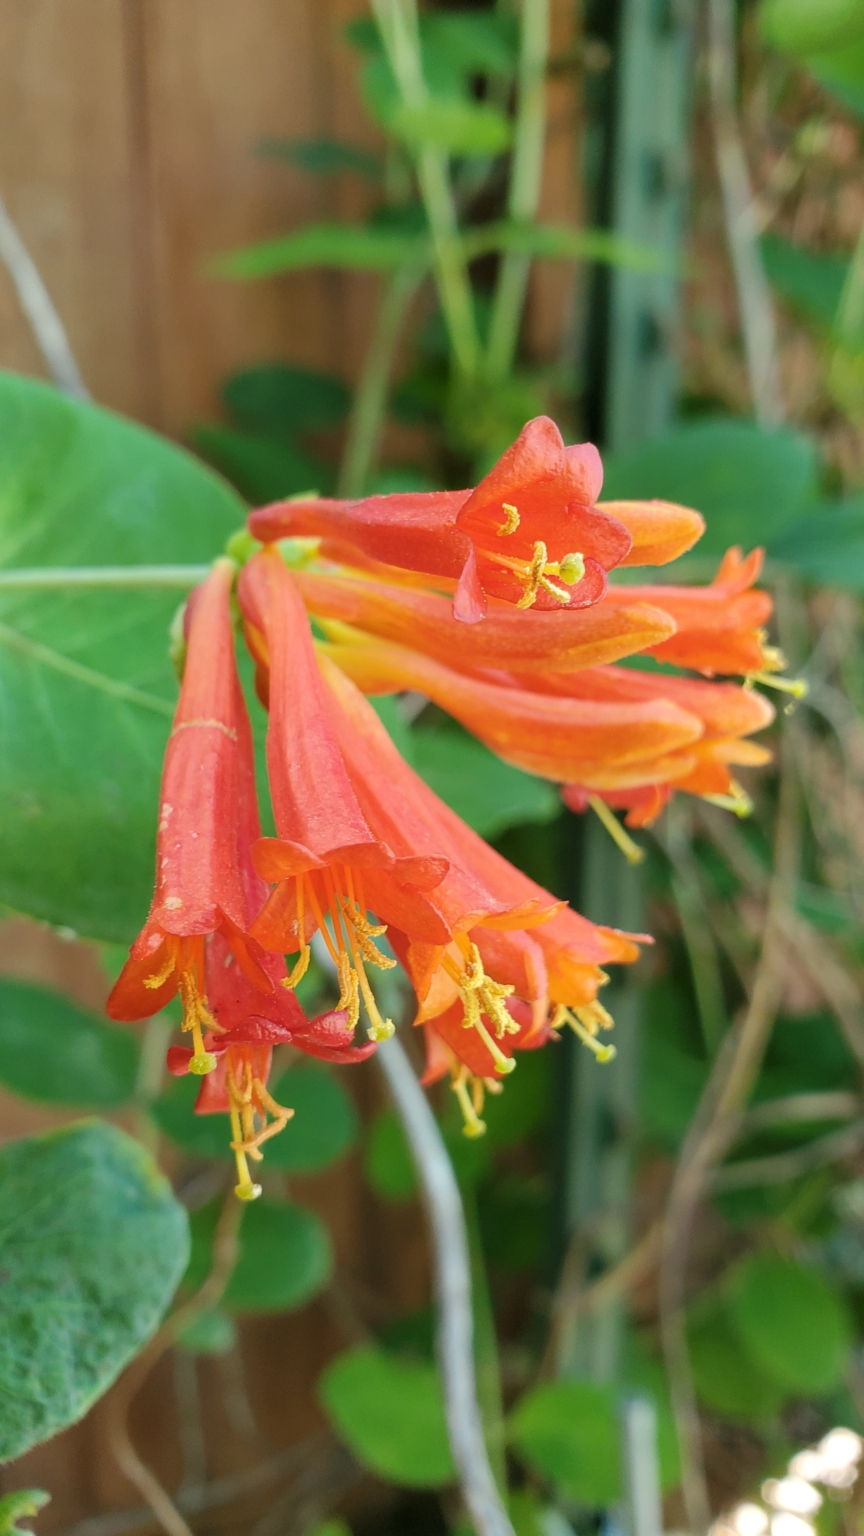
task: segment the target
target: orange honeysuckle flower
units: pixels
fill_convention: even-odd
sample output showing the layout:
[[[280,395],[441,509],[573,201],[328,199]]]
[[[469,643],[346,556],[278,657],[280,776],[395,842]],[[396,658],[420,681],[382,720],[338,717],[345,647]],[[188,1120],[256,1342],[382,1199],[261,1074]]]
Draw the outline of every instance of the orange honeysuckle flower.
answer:
[[[774,608],[770,594],[753,588],[763,564],[764,551],[757,549],[744,558],[739,548],[728,549],[711,584],[701,587],[662,586],[623,586],[608,589],[605,603],[615,606],[629,606],[633,601],[651,603],[669,614],[676,624],[676,632],[669,638],[645,649],[659,661],[693,669],[707,676],[736,674],[803,696],[802,685],[775,677],[787,664],[781,652],[768,644],[764,628]]]
[[[394,567],[456,582],[453,612],[460,621],[475,624],[484,618],[491,596],[521,608],[584,607],[597,601],[606,589],[606,571],[633,556],[634,536],[620,519],[595,505],[603,479],[599,453],[590,443],[566,448],[555,424],[547,416],[532,419],[475,490],[401,494],[346,501],[320,499],[280,503],[253,512],[248,523],[253,536],[267,542],[291,535],[319,536],[324,553],[347,564],[358,563],[351,553]],[[697,514],[656,503],[632,513],[634,528],[649,554],[662,548],[680,553],[694,542],[705,526]],[[623,511],[635,504],[619,503]]]
[[[215,1055],[204,1046],[203,1030],[214,1030],[205,984],[205,940],[210,933],[221,932],[251,983],[264,994],[274,985],[263,965],[261,949],[247,936],[249,889],[248,847],[259,834],[251,730],[237,671],[229,600],[235,569],[232,561],[222,558],[188,602],[186,620],[187,651],[184,677],[163,768],[157,842],[156,886],[148,918],[108,999],[107,1012],[115,1019],[138,1020],[156,1013],[179,991],[183,1006],[183,1029],[191,1033],[193,1043],[190,1070],[202,1076],[215,1068]]]
[[[597,788],[615,788],[644,783],[648,764],[662,780],[667,758],[676,755],[704,735],[701,720],[663,697],[638,703],[600,702],[558,697],[461,674],[416,651],[360,635],[352,643],[343,634],[325,647],[333,659],[367,695],[414,689],[439,704],[502,758],[527,771],[560,782],[583,782]]]
[[[299,980],[309,960],[308,940],[318,928],[331,953],[340,980],[340,1002],[354,1027],[363,998],[373,1040],[388,1037],[394,1026],[381,1017],[365,970],[368,963],[387,969],[395,963],[374,943],[392,922],[426,945],[446,945],[456,930],[505,910],[436,842],[423,797],[431,794],[391,747],[391,761],[383,762],[372,741],[352,725],[335,693],[322,678],[301,598],[276,549],[256,555],[242,573],[238,594],[269,700],[268,765],[277,837],[259,839],[252,852],[258,874],[276,885],[251,931],[265,949],[300,954],[289,981]]]
[[[675,623],[663,610],[641,603],[625,604],[601,602],[584,609],[560,609],[536,613],[528,623],[514,607],[491,598],[484,623],[474,628],[467,644],[465,627],[453,618],[451,604],[440,594],[364,577],[355,572],[300,570],[293,575],[309,611],[322,618],[338,621],[425,653],[448,666],[464,669],[467,661],[472,669],[499,668],[543,673],[608,663],[663,643],[675,633]]]
[[[482,1116],[486,1094],[502,1092],[498,1063],[476,1032],[466,1028],[462,1005],[457,999],[445,1011],[423,1024],[426,1048],[426,1066],[421,1080],[424,1086],[429,1086],[449,1075],[451,1087],[462,1111],[464,1134],[471,1138],[483,1135],[486,1129]],[[512,1027],[505,1032],[495,1049],[513,1066],[513,1052],[538,1048],[557,1037],[548,1025],[537,1025],[531,1007],[517,998],[508,998],[505,1005]]]
[[[572,810],[584,811],[596,795],[613,809],[627,809],[627,825],[643,827],[655,819],[676,790],[686,790],[746,815],[751,802],[729,772],[729,765],[762,765],[771,759],[770,750],[742,738],[769,726],[776,714],[770,702],[756,691],[728,683],[720,683],[638,670],[622,666],[591,669],[530,679],[534,687],[556,695],[596,701],[640,704],[651,699],[666,698],[702,721],[703,736],[678,755],[664,758],[665,783],[652,768],[642,785],[634,784],[625,789],[596,791],[583,784],[567,784],[562,795]]]
[[[195,1107],[196,1114],[222,1113],[230,1116],[231,1146],[236,1158],[238,1180],[235,1191],[240,1199],[253,1200],[262,1192],[249,1172],[248,1160],[261,1161],[263,1144],[283,1129],[294,1112],[275,1101],[267,1088],[274,1045],[290,1045],[327,1062],[350,1063],[365,1059],[375,1049],[373,1042],[356,1048],[352,1042],[353,1032],[344,1011],[329,1012],[310,1020],[306,1017],[294,993],[283,986],[286,970],[282,956],[267,954],[264,965],[275,986],[268,996],[254,988],[238,966],[223,936],[217,932],[208,942],[206,956],[208,995],[215,1021],[221,1033],[205,1036],[206,1047],[217,1058],[214,1071],[202,1079]],[[169,1049],[167,1064],[174,1076],[190,1072],[193,1051],[176,1045]]]

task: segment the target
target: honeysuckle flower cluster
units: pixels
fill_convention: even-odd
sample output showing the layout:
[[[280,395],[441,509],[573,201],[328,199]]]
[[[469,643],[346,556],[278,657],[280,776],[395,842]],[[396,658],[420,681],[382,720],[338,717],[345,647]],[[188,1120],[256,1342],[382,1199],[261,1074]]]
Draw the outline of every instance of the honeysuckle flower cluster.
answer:
[[[593,804],[614,831],[621,808],[632,826],[648,824],[679,789],[740,810],[748,803],[732,768],[766,762],[769,752],[749,738],[773,719],[772,707],[751,684],[772,679],[785,663],[765,638],[771,598],[754,588],[761,556],[731,549],[708,587],[609,584],[614,567],[666,564],[691,548],[705,527],[699,512],[662,502],[600,502],[601,460],[592,445],[566,447],[552,421],[538,417],[474,490],[335,500],[305,497],[252,512],[247,563],[221,557],[185,607],[185,671],[162,778],[155,889],[150,914],[108,1001],[113,1018],[141,1020],[179,993],[188,1045],[169,1048],[168,1069],[201,1077],[197,1113],[227,1113],[241,1199],[261,1193],[250,1168],[293,1114],[266,1087],[274,1045],[285,1044],[333,1063],[362,1060],[394,1031],[378,1004],[373,974],[401,962],[417,997],[416,1023],[426,1034],[427,1084],[449,1076],[469,1135],[483,1134],[483,1099],[515,1068],[514,1052],[540,1047],[566,1024],[603,1060],[615,1053],[604,1037],[613,1022],[597,998],[609,963],[632,963],[641,937],[591,923],[518,871],[463,823],[403,761],[366,695],[412,691],[443,707],[504,760],[559,783],[566,803],[579,811]],[[237,669],[234,615],[237,610],[261,700],[269,712],[266,758],[275,836],[262,837],[248,712]],[[309,1020],[296,997],[316,932],[331,958],[340,993],[334,1010]],[[307,541],[305,563],[285,561],[284,539]]]

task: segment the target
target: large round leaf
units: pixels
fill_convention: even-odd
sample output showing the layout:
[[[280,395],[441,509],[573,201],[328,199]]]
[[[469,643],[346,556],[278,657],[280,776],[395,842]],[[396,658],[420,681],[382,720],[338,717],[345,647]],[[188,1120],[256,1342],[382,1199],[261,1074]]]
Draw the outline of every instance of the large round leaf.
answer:
[[[245,1209],[240,1233],[238,1261],[222,1298],[223,1306],[235,1311],[280,1311],[299,1307],[314,1296],[328,1280],[332,1267],[332,1251],[327,1229],[314,1213],[284,1201],[262,1198]],[[196,1211],[191,1219],[192,1251],[184,1282],[194,1288],[203,1283],[212,1266],[212,1243],[219,1212],[218,1201]]]
[[[419,1487],[436,1487],[454,1480],[455,1472],[447,1438],[440,1381],[434,1366],[400,1360],[375,1347],[361,1346],[337,1357],[327,1368],[318,1382],[319,1395],[332,1422],[359,1460],[373,1471],[394,1482]]]
[[[167,630],[182,594],[176,590],[70,590],[0,592],[0,902],[96,938],[128,943],[146,913],[152,880],[156,808],[161,759],[177,693],[168,653]],[[0,567],[208,562],[243,519],[245,507],[233,491],[192,457],[147,431],[101,409],[70,400],[43,384],[0,373]]]
[[[817,1269],[773,1253],[761,1253],[746,1259],[735,1275],[731,1293],[729,1315],[733,1328],[759,1366],[788,1390],[815,1394],[830,1391],[842,1380],[853,1335],[850,1317],[842,1297]]]
[[[17,1093],[36,1100],[88,1108],[110,1108],[126,1104],[134,1094],[140,1050],[131,1032],[108,1024],[74,1006],[64,997],[37,987],[5,980],[0,981],[0,1082]]]
[[[611,1387],[587,1381],[563,1381],[536,1386],[521,1398],[508,1421],[510,1438],[524,1460],[536,1471],[560,1484],[567,1494],[583,1503],[601,1506],[609,1505],[621,1496],[620,1430],[614,1393]]]
[[[0,1460],[14,1457],[81,1417],[152,1333],[171,1298],[188,1258],[187,1216],[144,1149],[118,1129],[93,1120],[46,1135],[9,1144],[0,1151],[0,1252],[3,1258],[0,1291]]]
[[[753,1356],[732,1329],[724,1315],[719,1314],[709,1321],[694,1329],[689,1340],[691,1364],[696,1390],[701,1401],[710,1408],[734,1420],[757,1424],[773,1418],[782,1406],[789,1391],[760,1369]]]

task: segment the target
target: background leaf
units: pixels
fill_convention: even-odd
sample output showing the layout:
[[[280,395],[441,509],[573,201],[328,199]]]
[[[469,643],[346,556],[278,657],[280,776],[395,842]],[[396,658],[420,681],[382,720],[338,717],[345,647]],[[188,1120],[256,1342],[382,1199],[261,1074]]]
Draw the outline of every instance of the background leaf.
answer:
[[[387,1108],[376,1114],[370,1125],[364,1155],[364,1170],[371,1187],[384,1199],[398,1203],[410,1200],[417,1195],[417,1182],[411,1153],[399,1117],[394,1110]]]
[[[0,1246],[3,1256],[3,1282],[0,1288],[0,1459],[12,1458],[81,1417],[154,1331],[172,1295],[188,1256],[187,1216],[144,1149],[116,1128],[93,1120],[48,1135],[11,1143],[0,1149]]]
[[[37,1101],[103,1109],[127,1104],[134,1092],[140,1052],[133,1032],[110,1025],[72,1005],[65,997],[40,988],[4,979],[0,983],[0,1081],[10,1090]]]
[[[222,388],[223,400],[239,426],[259,433],[292,440],[305,433],[339,425],[347,416],[351,401],[350,389],[342,380],[330,374],[280,363],[269,363],[239,371],[229,376]]]
[[[517,824],[551,821],[560,811],[559,795],[552,785],[506,764],[481,743],[458,727],[448,725],[439,729],[419,727],[412,732],[412,758],[415,769],[437,794],[472,828],[487,839]]]
[[[295,1109],[295,1114],[282,1133],[267,1143],[265,1156],[267,1164],[298,1173],[311,1173],[330,1166],[349,1150],[357,1135],[358,1117],[354,1102],[342,1084],[341,1078],[322,1065],[304,1062],[293,1066],[278,1079],[272,1091],[277,1102]]]
[[[849,265],[848,260],[833,254],[812,252],[793,244],[778,234],[764,236],[760,243],[765,269],[772,284],[783,297],[806,317],[827,329],[833,324]]]
[[[769,547],[771,557],[784,563],[810,582],[864,591],[864,497],[860,496],[833,503],[826,503],[774,539]]]
[[[843,1376],[854,1333],[845,1303],[837,1291],[818,1270],[773,1253],[761,1253],[744,1260],[735,1275],[729,1308],[730,1321],[740,1339],[763,1370],[788,1390],[809,1393],[825,1393],[837,1385]]]
[[[560,1484],[568,1495],[590,1505],[606,1505],[621,1497],[620,1433],[614,1393],[611,1387],[588,1381],[559,1381],[534,1387],[520,1399],[510,1417],[508,1427],[512,1443],[532,1469]]]
[[[157,799],[162,757],[178,690],[168,655],[167,632],[180,595],[175,591],[82,591],[0,592],[0,903],[108,942],[130,942],[146,913],[152,884]],[[106,411],[71,400],[33,380],[0,373],[0,485],[0,566],[207,562],[244,519],[244,505],[228,486],[185,452]]]
[[[44,1505],[50,1502],[50,1496],[46,1491],[35,1489],[20,1489],[0,1497],[0,1536],[15,1536],[29,1529],[16,1524],[19,1519],[35,1516]]]
[[[424,238],[387,228],[331,223],[310,224],[291,234],[278,237],[213,259],[209,266],[213,275],[251,280],[316,266],[371,271],[388,271],[407,262],[424,262],[427,257],[427,243]]]
[[[776,537],[782,529],[801,518],[817,499],[816,454],[809,439],[790,429],[763,429],[748,421],[724,418],[679,426],[631,451],[606,457],[603,499],[660,498],[694,507],[705,515],[708,527],[698,546],[699,554],[721,554],[732,544],[743,544],[747,549]]]
[[[258,145],[258,153],[264,156],[284,160],[311,174],[327,176],[351,171],[360,174],[375,182],[380,182],[383,176],[383,163],[380,157],[353,143],[322,137],[317,139],[297,140],[266,138]]]
[[[415,148],[429,145],[455,155],[496,155],[507,149],[512,141],[512,126],[509,118],[492,105],[469,101],[438,100],[431,98],[421,106],[413,107],[401,103],[388,114],[387,125],[393,134]]]
[[[704,1324],[691,1330],[689,1341],[691,1365],[697,1394],[707,1407],[734,1420],[758,1425],[772,1419],[781,1408],[788,1394],[786,1389],[760,1368],[724,1315],[719,1313]]]
[[[318,1382],[318,1394],[335,1427],[361,1462],[375,1472],[395,1482],[417,1487],[438,1487],[453,1480],[455,1473],[447,1437],[440,1383],[434,1366],[394,1359],[379,1348],[363,1346],[338,1356],[325,1370]]]
[[[249,502],[259,505],[304,491],[323,492],[330,488],[333,473],[328,465],[289,442],[278,442],[269,437],[212,424],[200,424],[193,430],[192,439],[197,450],[234,485]]]
[[[242,1312],[282,1311],[297,1308],[313,1297],[326,1283],[332,1270],[332,1252],[328,1230],[314,1213],[284,1201],[264,1197],[245,1208],[240,1234],[238,1262],[221,1300],[227,1310]],[[192,1251],[183,1284],[195,1289],[203,1282],[211,1268],[212,1243],[219,1212],[219,1202],[213,1202],[197,1210],[191,1218]]]

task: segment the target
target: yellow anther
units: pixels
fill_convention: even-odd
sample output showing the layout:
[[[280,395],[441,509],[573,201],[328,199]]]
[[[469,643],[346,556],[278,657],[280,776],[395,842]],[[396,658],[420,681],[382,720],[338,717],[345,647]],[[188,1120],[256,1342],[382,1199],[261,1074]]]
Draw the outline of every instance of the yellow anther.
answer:
[[[464,1120],[463,1132],[466,1137],[474,1139],[486,1133],[486,1125],[479,1117],[479,1113],[475,1105],[475,1092],[469,1092],[469,1084],[473,1090],[478,1080],[470,1073],[467,1067],[462,1066],[451,1082],[451,1087],[457,1098]],[[482,1109],[482,1098],[480,1106]]]
[[[497,536],[502,537],[513,534],[518,528],[520,524],[520,518],[518,510],[514,504],[502,503],[502,510],[505,515],[505,522],[497,527]]]
[[[565,555],[558,564],[557,575],[566,585],[571,586],[582,580],[585,574],[585,565],[583,555],[579,552],[572,552]]]
[[[591,795],[588,799],[588,803],[629,863],[636,866],[645,859],[645,851],[634,842],[610,808],[599,796]]]
[[[304,978],[309,966],[312,952],[310,946],[304,944],[301,948],[298,958],[288,975],[281,979],[281,985],[287,989],[293,989]]]
[[[144,985],[149,989],[155,990],[161,987],[166,982],[173,972],[175,968],[175,957],[169,952],[165,961],[161,969],[156,973],[144,979]]]
[[[745,686],[751,686],[755,683],[760,683],[764,686],[792,695],[796,699],[802,699],[806,697],[809,691],[809,686],[805,679],[789,679],[776,676],[770,671],[758,671],[748,674],[745,680]]]
[[[731,791],[730,795],[706,793],[701,796],[706,801],[723,809],[729,810],[741,818],[747,818],[754,809],[752,799],[738,782],[733,780],[730,786]]]
[[[356,1026],[359,1019],[359,984],[357,974],[351,965],[350,958],[346,951],[342,950],[339,954],[337,964],[337,973],[340,989],[340,993],[337,1005],[338,1009],[347,1011],[349,1028],[353,1030]]]
[[[194,1075],[201,1076],[207,1075],[214,1070],[217,1064],[217,1060],[214,1054],[203,1049],[203,1041],[202,1048],[197,1049],[189,1061],[188,1071]]]
[[[614,1045],[601,1045],[596,1038],[597,1028],[611,1028],[614,1022],[608,1012],[595,1002],[591,1004],[571,1009],[563,1005],[558,1006],[550,1023],[552,1029],[559,1029],[566,1024],[593,1053],[599,1063],[607,1063],[615,1058],[617,1053]]]

